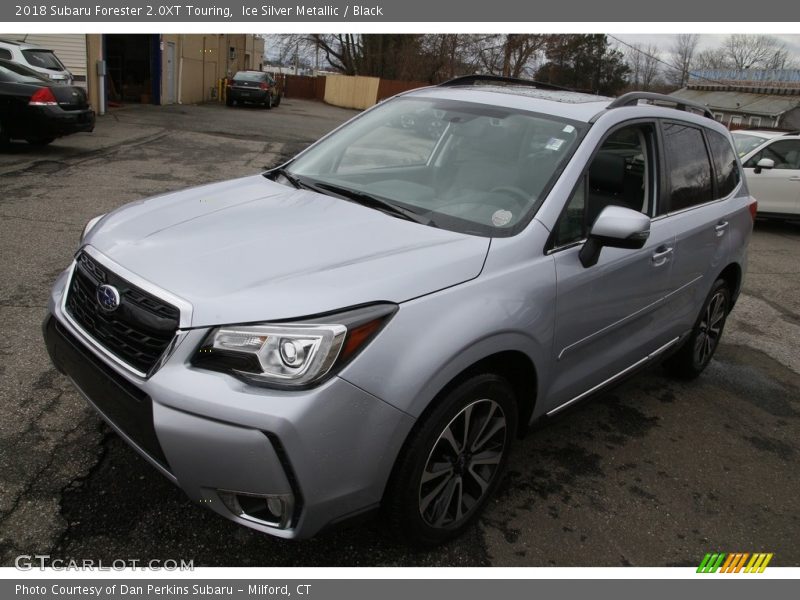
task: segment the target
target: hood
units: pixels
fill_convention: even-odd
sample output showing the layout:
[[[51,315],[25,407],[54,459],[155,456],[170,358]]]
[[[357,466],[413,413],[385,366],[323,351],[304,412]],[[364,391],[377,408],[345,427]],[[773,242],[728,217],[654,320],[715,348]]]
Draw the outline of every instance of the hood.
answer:
[[[86,243],[139,276],[189,302],[193,307],[192,327],[296,318],[377,301],[401,302],[467,281],[480,274],[491,240],[439,229],[396,218],[348,201],[279,184],[258,175],[182,191],[129,204],[105,216],[87,237]]]

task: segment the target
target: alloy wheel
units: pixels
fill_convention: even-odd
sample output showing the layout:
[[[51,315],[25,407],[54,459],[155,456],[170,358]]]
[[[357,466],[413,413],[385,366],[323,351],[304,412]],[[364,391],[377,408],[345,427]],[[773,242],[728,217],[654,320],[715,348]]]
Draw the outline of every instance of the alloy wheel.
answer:
[[[707,304],[701,320],[698,326],[698,333],[695,341],[694,352],[694,358],[698,365],[705,365],[710,359],[719,341],[724,323],[727,309],[727,300],[724,291],[719,290],[712,297]]]
[[[497,402],[487,399],[480,399],[466,406],[445,427],[434,444],[422,473],[418,493],[420,515],[429,526],[440,528],[457,526],[470,516],[479,505],[497,474],[507,447],[507,425],[505,413]]]

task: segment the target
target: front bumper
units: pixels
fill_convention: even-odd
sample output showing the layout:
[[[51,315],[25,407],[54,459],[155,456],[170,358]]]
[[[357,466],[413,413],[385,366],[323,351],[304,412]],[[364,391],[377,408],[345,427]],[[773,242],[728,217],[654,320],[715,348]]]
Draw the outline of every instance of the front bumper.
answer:
[[[68,277],[67,271],[57,281],[50,299],[50,311],[43,325],[48,350],[55,366],[69,377],[88,401],[119,434],[155,467],[184,490],[191,499],[238,523],[284,538],[308,538],[330,524],[353,517],[378,506],[396,457],[415,419],[336,376],[315,389],[291,392],[254,387],[226,375],[191,368],[189,360],[208,329],[181,330],[181,339],[164,365],[149,378],[139,378],[90,348],[83,335],[62,313],[62,297]],[[290,498],[294,511],[284,529],[233,512],[224,495],[231,491],[249,495]]]

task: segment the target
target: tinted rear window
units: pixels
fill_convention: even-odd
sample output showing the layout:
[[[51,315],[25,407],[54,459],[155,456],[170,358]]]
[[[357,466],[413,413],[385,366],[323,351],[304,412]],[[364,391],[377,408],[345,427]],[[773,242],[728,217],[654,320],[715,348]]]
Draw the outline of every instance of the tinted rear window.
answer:
[[[265,74],[256,72],[238,72],[234,77],[235,80],[246,81],[265,81]]]
[[[36,50],[23,50],[22,53],[29,64],[35,67],[58,71],[65,70],[62,64],[52,51],[34,49]]]
[[[677,123],[665,123],[663,128],[665,150],[668,161],[668,176],[671,190],[669,211],[677,211],[712,200],[712,175],[710,162],[701,130],[695,127]]]
[[[717,194],[719,198],[725,197],[732,193],[740,181],[740,174],[739,169],[734,151],[726,137],[715,131],[707,130],[707,136],[716,172]]]

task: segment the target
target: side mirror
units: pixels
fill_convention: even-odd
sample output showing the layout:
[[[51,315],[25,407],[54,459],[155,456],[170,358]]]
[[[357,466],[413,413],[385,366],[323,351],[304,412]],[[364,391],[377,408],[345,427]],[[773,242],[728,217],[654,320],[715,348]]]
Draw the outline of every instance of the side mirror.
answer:
[[[579,258],[583,267],[589,267],[595,265],[604,246],[629,249],[639,249],[643,247],[650,234],[650,218],[638,211],[618,206],[607,206],[601,212],[596,219],[589,232],[587,240],[579,252]]]
[[[774,169],[775,164],[773,159],[765,158],[761,158],[756,165],[754,169],[754,173],[758,174],[764,169]]]

